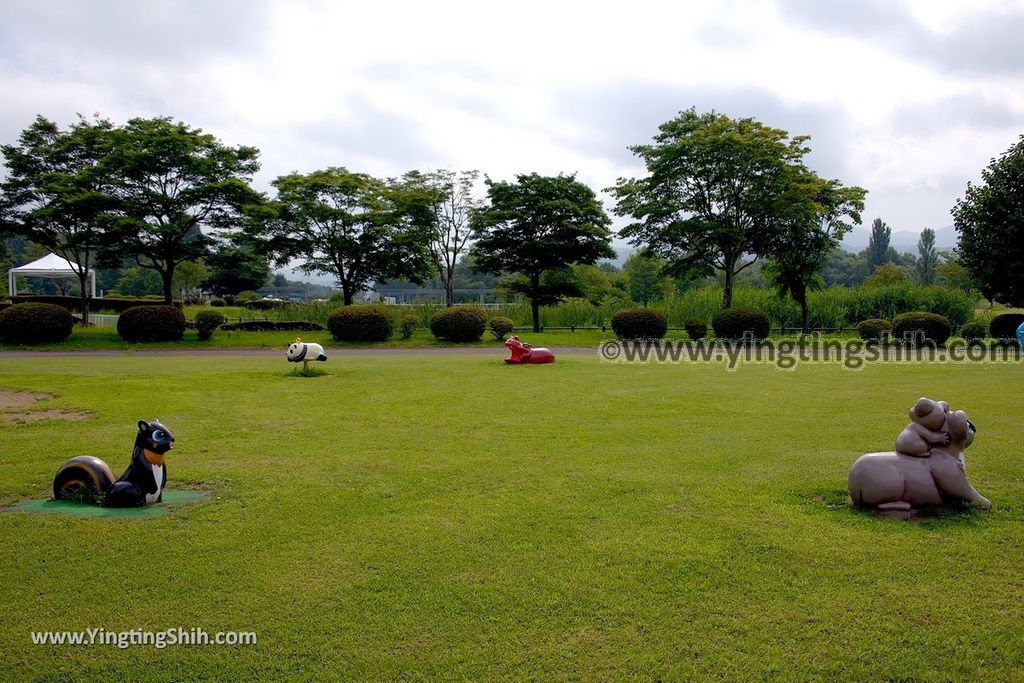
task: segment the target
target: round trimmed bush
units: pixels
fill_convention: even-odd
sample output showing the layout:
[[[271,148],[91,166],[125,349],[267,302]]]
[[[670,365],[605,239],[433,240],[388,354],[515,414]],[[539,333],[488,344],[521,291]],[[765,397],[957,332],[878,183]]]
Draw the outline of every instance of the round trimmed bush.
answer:
[[[860,322],[857,326],[857,330],[860,337],[863,341],[884,342],[887,340],[892,328],[891,323],[887,320],[876,318],[872,318]]]
[[[328,319],[328,330],[337,341],[372,342],[387,341],[393,334],[393,323],[390,313],[384,307],[371,305],[359,305],[339,308],[330,313]]]
[[[655,310],[647,308],[622,309],[614,313],[611,319],[611,326],[617,337],[621,340],[661,339],[665,336],[668,326],[665,316],[661,313]]]
[[[210,306],[215,307],[224,307],[227,305],[227,301],[223,298],[217,297],[213,297],[210,302]]]
[[[733,341],[742,341],[746,340],[757,341],[767,338],[770,332],[770,320],[767,314],[757,309],[741,307],[733,307],[718,311],[712,320],[712,326],[718,339]]]
[[[71,334],[74,322],[72,314],[61,306],[45,303],[23,303],[9,306],[0,311],[0,339],[9,344],[24,344],[57,343],[65,341]]]
[[[514,322],[510,319],[506,317],[493,317],[488,323],[488,327],[497,340],[504,341],[505,337],[514,331]]]
[[[215,330],[226,321],[225,316],[217,311],[199,311],[194,318],[199,340],[209,340]]]
[[[945,344],[952,333],[952,328],[949,322],[944,316],[924,311],[914,311],[897,315],[893,321],[892,332],[894,339],[901,343],[911,343],[916,346]]]
[[[410,339],[415,331],[419,326],[419,317],[408,313],[402,319],[400,324],[401,338],[404,339]]]
[[[704,321],[693,319],[689,319],[684,325],[684,329],[691,340],[698,341],[706,337],[708,329],[707,325]]]
[[[989,326],[989,333],[992,338],[1001,342],[1015,342],[1017,338],[1016,333],[1017,328],[1024,323],[1024,314],[1018,313],[1004,313],[995,316],[992,320]]]
[[[142,342],[181,341],[186,325],[185,317],[181,310],[173,306],[159,305],[149,305],[132,307],[122,312],[118,318],[117,329],[118,334],[126,341],[135,343]]]
[[[431,318],[430,327],[432,334],[439,339],[455,342],[467,342],[479,340],[486,329],[486,313],[482,308],[471,306],[454,306],[438,312]]]
[[[983,341],[986,335],[986,328],[983,322],[974,321],[964,324],[960,329],[960,336],[969,343],[979,343]]]
[[[244,303],[245,307],[251,310],[263,311],[272,310],[283,308],[291,305],[291,303],[287,301],[276,299],[257,299],[259,300],[248,301]]]

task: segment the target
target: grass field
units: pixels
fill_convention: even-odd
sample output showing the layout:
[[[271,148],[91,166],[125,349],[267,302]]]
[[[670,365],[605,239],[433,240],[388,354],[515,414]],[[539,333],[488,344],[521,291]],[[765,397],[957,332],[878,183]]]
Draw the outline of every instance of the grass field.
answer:
[[[500,353],[504,343],[498,340],[487,331],[479,342],[456,344],[436,339],[427,329],[417,330],[409,340],[400,339],[397,334],[385,343],[348,343],[334,340],[328,332],[257,332],[216,330],[211,340],[198,340],[195,330],[187,330],[181,342],[129,343],[120,338],[114,328],[106,327],[81,328],[75,327],[70,338],[64,342],[56,344],[45,344],[23,347],[0,343],[0,350],[86,351],[93,350],[114,350],[133,351],[185,349],[190,350],[257,348],[281,349],[282,355],[290,342],[300,336],[304,341],[320,343],[327,348],[365,348],[478,347],[492,347]],[[611,331],[590,330],[586,331],[552,331],[535,334],[529,331],[516,331],[522,338],[533,340],[534,345],[596,347],[602,340],[615,337]],[[686,339],[685,332],[672,332],[667,339]]]
[[[567,355],[551,366],[507,367],[491,356],[333,356],[323,378],[293,378],[283,358],[137,356],[0,359],[0,389],[51,392],[55,397],[32,408],[89,412],[87,421],[0,422],[0,505],[46,496],[55,469],[71,454],[99,454],[119,473],[127,462],[137,419],[159,417],[178,438],[168,460],[170,487],[202,487],[209,499],[151,519],[87,519],[0,511],[0,677],[10,680],[403,679],[679,679],[1020,680],[1024,677],[1024,487],[1021,458],[1024,370],[1019,364],[874,366],[855,373],[832,365],[804,365],[791,373],[754,365],[728,373],[719,365],[613,365],[588,355]],[[972,509],[912,523],[852,511],[845,502],[845,474],[859,453],[889,449],[919,395],[946,399],[967,410],[980,431],[967,455],[969,477],[995,505],[990,514]],[[32,646],[29,631],[167,629],[256,631],[257,645],[229,647]]]

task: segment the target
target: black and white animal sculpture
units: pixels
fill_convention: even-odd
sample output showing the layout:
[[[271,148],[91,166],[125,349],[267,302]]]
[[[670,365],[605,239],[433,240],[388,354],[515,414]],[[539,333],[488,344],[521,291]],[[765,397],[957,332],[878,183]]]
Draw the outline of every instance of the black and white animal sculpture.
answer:
[[[323,348],[320,344],[302,342],[301,338],[297,338],[287,349],[286,355],[288,362],[303,362],[304,368],[308,366],[308,362],[313,361],[327,361],[327,356]]]
[[[53,498],[58,500],[70,497],[79,489],[83,487],[91,491],[94,498],[102,498],[102,505],[106,507],[137,507],[161,501],[167,477],[164,461],[165,454],[174,446],[174,437],[164,425],[155,419],[148,422],[140,420],[130,463],[122,476],[115,480],[112,471],[102,459],[92,456],[76,456],[64,463],[55,476],[52,487]]]

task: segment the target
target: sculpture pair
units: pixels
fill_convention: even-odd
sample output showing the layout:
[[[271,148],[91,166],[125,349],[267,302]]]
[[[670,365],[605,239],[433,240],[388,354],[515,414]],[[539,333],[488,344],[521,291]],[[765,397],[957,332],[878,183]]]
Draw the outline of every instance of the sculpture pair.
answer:
[[[908,517],[921,507],[934,507],[957,500],[976,502],[985,509],[991,508],[991,502],[977,491],[966,478],[964,450],[972,444],[976,433],[976,427],[962,410],[950,411],[948,403],[921,397],[909,411],[911,421],[898,436],[895,451],[870,453],[861,456],[852,466],[848,478],[848,490],[855,505],[873,508],[896,516]]]

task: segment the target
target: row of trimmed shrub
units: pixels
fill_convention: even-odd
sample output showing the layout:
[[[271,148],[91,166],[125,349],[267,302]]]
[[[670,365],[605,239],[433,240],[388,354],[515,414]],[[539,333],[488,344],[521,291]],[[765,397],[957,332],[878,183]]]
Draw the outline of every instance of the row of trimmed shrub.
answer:
[[[857,324],[858,333],[862,339],[869,341],[886,341],[890,336],[898,342],[908,338],[919,344],[928,341],[943,345],[952,335],[953,327],[945,317],[925,312],[911,312],[896,316],[892,323],[884,319],[869,319]],[[998,342],[1012,343],[1016,341],[1016,331],[1020,325],[1024,323],[1024,314],[1016,313],[1005,313],[994,316],[987,328],[983,322],[975,321],[963,324],[959,330],[959,336],[969,342],[981,342],[987,335]]]
[[[0,310],[0,339],[13,344],[59,343],[69,338],[74,321],[69,311],[60,306],[44,303],[23,303]],[[864,340],[885,341],[890,335],[898,341],[910,337],[917,343],[945,344],[954,328],[945,317],[930,312],[910,312],[896,316],[892,322],[879,318],[864,320],[858,326],[858,332]],[[143,305],[128,309],[120,315],[117,328],[120,336],[130,342],[176,341],[182,338],[186,325],[182,310],[171,306]],[[515,329],[513,321],[502,316],[488,320],[483,309],[471,305],[441,309],[431,318],[430,329],[436,338],[453,342],[478,341],[488,327],[497,339],[503,339]],[[394,332],[393,309],[381,306],[352,306],[336,309],[329,317],[327,328],[338,341],[372,342],[389,340]],[[712,327],[719,340],[766,339],[771,321],[765,312],[753,308],[735,307],[719,311],[712,319]],[[622,309],[612,316],[612,330],[621,339],[662,339],[669,327],[665,316],[654,308]],[[194,324],[200,339],[209,339],[216,328],[251,331],[321,331],[325,328],[317,323],[301,321],[249,321],[227,324],[223,315],[216,311],[199,311]],[[1024,322],[1024,314],[1004,313],[993,318],[988,331],[995,340],[1014,341],[1017,327]],[[985,336],[984,324],[975,322],[962,325],[960,335],[969,341],[978,341]],[[707,336],[707,326],[703,321],[691,320],[684,325],[689,337],[696,340]],[[401,337],[409,338],[418,327],[419,318],[407,314],[400,322]]]
[[[116,313],[120,313],[134,307],[147,306],[166,306],[162,298],[158,300],[146,300],[129,297],[106,297],[91,299],[91,306],[93,310],[109,310]],[[62,307],[73,313],[79,312],[81,308],[81,299],[77,297],[54,295],[18,295],[9,297],[13,304],[26,303],[45,303]],[[177,300],[173,302],[173,306],[180,309],[183,305],[181,301]]]
[[[394,322],[390,308],[382,306],[363,305],[338,308],[329,315],[327,328],[336,340],[351,342],[377,342],[389,340],[394,332]],[[481,308],[473,306],[460,306],[443,309],[432,316],[429,324],[432,334],[439,339],[454,342],[467,342],[479,340],[489,326],[495,336],[499,339],[512,332],[514,326],[511,320],[499,317],[488,321],[485,311]],[[407,315],[399,322],[402,338],[410,338],[420,324],[417,316]]]
[[[885,319],[873,318],[862,321],[857,327],[859,335],[866,341],[887,341],[890,336],[897,341],[909,341],[918,345],[929,343],[944,345],[952,335],[953,327],[945,316],[923,311],[914,311],[896,315],[892,323]],[[751,308],[736,307],[721,310],[711,319],[716,338],[727,340],[757,340],[767,338],[770,331],[770,319],[765,312]],[[612,316],[612,328],[618,338],[625,340],[664,338],[668,328],[667,320],[661,312],[652,308],[620,310]],[[1024,314],[1006,313],[995,316],[989,326],[989,333],[996,341],[1011,342],[1016,341],[1016,330],[1024,321]],[[961,325],[960,336],[970,342],[980,342],[985,336],[985,325],[979,321]],[[698,340],[706,336],[707,328],[702,321],[687,321],[685,328],[691,339]]]

